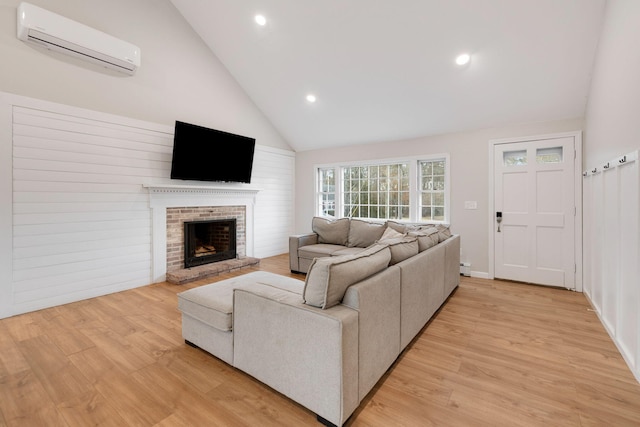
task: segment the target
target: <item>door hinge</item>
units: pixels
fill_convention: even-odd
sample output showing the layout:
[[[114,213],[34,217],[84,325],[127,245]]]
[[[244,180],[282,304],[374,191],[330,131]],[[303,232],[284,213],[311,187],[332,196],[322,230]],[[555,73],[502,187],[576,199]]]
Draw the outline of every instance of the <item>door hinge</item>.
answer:
[[[577,216],[577,208],[578,207],[574,206],[574,216]]]
[[[574,273],[577,273],[577,264],[574,264]]]

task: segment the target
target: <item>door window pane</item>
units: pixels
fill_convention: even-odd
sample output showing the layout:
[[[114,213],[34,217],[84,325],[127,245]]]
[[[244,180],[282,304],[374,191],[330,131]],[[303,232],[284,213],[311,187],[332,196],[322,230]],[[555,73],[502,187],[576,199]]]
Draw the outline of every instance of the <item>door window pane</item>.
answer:
[[[503,153],[503,160],[505,166],[512,166],[527,165],[527,154],[526,150],[519,150],[517,151],[508,151]]]
[[[561,163],[563,160],[563,147],[553,147],[551,148],[540,148],[536,150],[536,159],[537,163]]]

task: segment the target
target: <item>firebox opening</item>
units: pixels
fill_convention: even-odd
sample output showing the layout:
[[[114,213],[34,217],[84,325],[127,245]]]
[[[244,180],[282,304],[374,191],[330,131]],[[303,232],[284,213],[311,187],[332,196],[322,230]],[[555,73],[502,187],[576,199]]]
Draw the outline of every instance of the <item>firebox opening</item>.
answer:
[[[185,268],[236,258],[236,218],[231,219],[217,220],[193,221],[184,223],[185,251],[184,261],[185,263]]]

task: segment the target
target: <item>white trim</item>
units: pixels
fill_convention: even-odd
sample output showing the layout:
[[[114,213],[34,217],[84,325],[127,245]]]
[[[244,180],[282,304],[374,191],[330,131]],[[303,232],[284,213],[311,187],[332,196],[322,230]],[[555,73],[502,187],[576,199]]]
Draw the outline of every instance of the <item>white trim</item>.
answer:
[[[296,155],[294,151],[287,150],[274,147],[256,144],[256,149],[258,149],[265,152],[270,152],[276,154],[290,157],[295,158]]]
[[[485,279],[489,279],[489,277],[488,273],[484,272],[475,271],[471,271],[470,274],[471,276],[469,277]]]
[[[574,137],[574,143],[575,154],[574,163],[574,203],[576,208],[576,212],[574,224],[574,243],[576,270],[575,283],[575,292],[582,292],[583,286],[583,271],[582,225],[582,131],[569,132],[519,137],[495,139],[489,140],[488,145],[489,176],[488,207],[488,255],[489,261],[488,270],[488,279],[495,279],[495,272],[494,235],[493,231],[495,222],[494,215],[494,166],[494,150],[496,145],[520,142],[535,141],[568,137]]]
[[[604,318],[601,312],[593,302],[589,294],[585,292],[584,294],[596,315],[606,331],[615,345],[618,351],[621,355],[632,373],[637,381],[640,382],[640,370],[637,369],[636,361],[632,359],[633,355],[629,355],[621,345],[616,335],[615,331],[610,328]]]
[[[143,185],[149,192],[149,203],[152,210],[152,279],[154,283],[166,281],[167,265],[166,261],[167,255],[166,216],[167,208],[172,207],[230,206],[245,206],[245,215],[246,255],[252,257],[254,253],[254,211],[256,194],[261,190],[248,186],[184,185],[168,184],[160,185],[147,184]]]
[[[0,92],[0,318],[8,317],[14,314],[13,309],[14,294],[13,283],[13,172],[12,116],[13,104],[17,101],[13,96]]]

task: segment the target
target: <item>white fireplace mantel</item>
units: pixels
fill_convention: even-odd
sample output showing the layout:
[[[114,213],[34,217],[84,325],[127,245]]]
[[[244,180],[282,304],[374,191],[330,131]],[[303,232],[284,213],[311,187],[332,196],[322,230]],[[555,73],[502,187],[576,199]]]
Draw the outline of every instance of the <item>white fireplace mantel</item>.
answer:
[[[244,206],[246,215],[245,221],[246,231],[246,256],[254,256],[254,208],[256,196],[260,189],[244,185],[235,186],[209,185],[142,184],[149,191],[149,201],[152,212],[152,249],[153,254],[152,265],[152,271],[154,283],[161,282],[166,280],[167,235],[166,234],[167,208],[178,207],[227,206]]]

